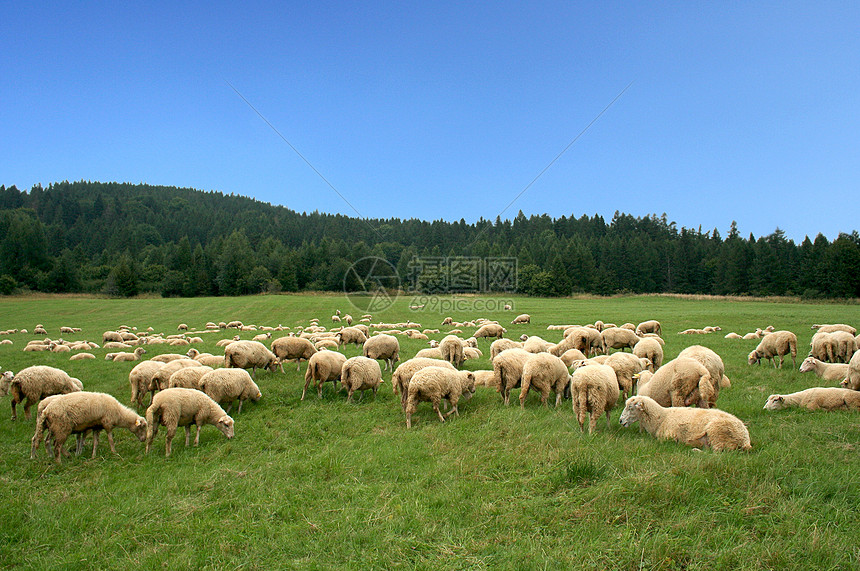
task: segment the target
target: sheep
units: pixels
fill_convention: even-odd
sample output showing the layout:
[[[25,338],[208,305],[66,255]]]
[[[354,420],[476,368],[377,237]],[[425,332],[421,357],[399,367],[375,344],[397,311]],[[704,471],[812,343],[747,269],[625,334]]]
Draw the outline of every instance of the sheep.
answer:
[[[318,351],[309,340],[298,337],[285,336],[274,340],[271,344],[271,351],[281,360],[281,371],[284,372],[282,362],[295,359],[297,364],[297,371],[300,371],[300,364],[302,360],[308,360]]]
[[[650,434],[659,439],[674,440],[683,444],[702,448],[709,446],[715,451],[731,450],[736,449],[747,451],[752,449],[748,430],[741,420],[729,413],[716,409],[694,409],[682,407],[664,407],[647,396],[634,396],[627,400],[619,421],[622,426],[627,427],[637,421]]]
[[[813,357],[808,357],[803,360],[799,369],[801,373],[812,371],[820,378],[827,381],[841,381],[847,378],[849,369],[849,364],[837,364],[825,363]]]
[[[51,353],[52,352],[58,353],[65,352],[70,352],[71,350],[69,346],[64,344],[59,344],[55,343],[50,346]]]
[[[611,367],[614,371],[618,382],[619,388],[623,393],[625,400],[629,396],[633,394],[634,376],[647,368],[651,361],[646,358],[641,358],[634,355],[622,352],[617,352],[607,358],[604,364]]]
[[[332,350],[336,351],[339,347],[338,343],[334,340],[330,339],[324,339],[314,343],[314,347],[318,350]]]
[[[603,350],[603,340],[600,332],[592,328],[577,326],[568,328],[564,331],[562,341],[557,344],[551,351],[554,355],[558,356],[570,349],[578,349],[586,355],[590,355]]]
[[[513,324],[529,324],[531,318],[529,314],[520,314],[510,323]]]
[[[244,326],[242,322],[237,320],[233,320],[235,321],[231,321],[226,324],[226,328],[240,329]]]
[[[650,320],[639,323],[636,327],[635,330],[636,335],[641,337],[645,333],[654,333],[658,335],[662,335],[662,330],[660,322],[656,320]]]
[[[477,370],[472,372],[475,377],[475,387],[484,386],[494,388],[498,388],[494,371],[490,370]]]
[[[663,362],[664,356],[662,345],[654,338],[641,338],[634,346],[632,351],[633,355],[642,358],[646,358],[653,364],[648,368],[652,373],[661,367]]]
[[[505,338],[501,338],[491,342],[490,350],[491,360],[494,360],[498,354],[507,349],[514,348],[522,348],[524,345],[520,342]]]
[[[202,366],[198,361],[190,359],[178,359],[165,364],[153,373],[150,382],[148,389],[150,393],[154,393],[158,391],[166,389],[170,376],[179,369],[187,367],[195,367]]]
[[[857,329],[849,325],[843,324],[827,324],[823,325],[819,324],[813,324],[811,327],[818,330],[818,332],[825,332],[844,331],[849,333],[853,336],[857,334]]]
[[[168,380],[167,388],[186,388],[199,390],[199,382],[203,375],[213,370],[213,367],[203,366],[197,367],[186,367],[178,370],[171,375]]]
[[[860,391],[843,388],[827,387],[816,387],[785,395],[774,394],[769,396],[764,406],[765,410],[777,411],[793,407],[802,407],[813,411],[818,410],[832,411],[837,410],[860,410]]]
[[[493,361],[494,374],[498,381],[498,389],[502,396],[505,405],[509,405],[509,395],[511,390],[521,385],[523,368],[526,362],[532,354],[520,348],[512,348],[501,352]]]
[[[233,401],[238,400],[239,404],[237,413],[241,413],[242,406],[245,400],[249,399],[256,403],[262,397],[262,393],[246,370],[225,368],[226,369],[216,369],[206,373],[198,381],[199,390],[205,393],[218,403],[229,402],[227,413],[232,409]]]
[[[414,374],[409,384],[407,401],[405,411],[407,428],[411,428],[411,418],[415,411],[419,402],[431,402],[434,409],[442,422],[453,413],[459,416],[458,403],[461,397],[468,399],[475,393],[475,378],[472,372],[451,370],[443,367],[430,366],[422,369]],[[442,399],[446,399],[450,404],[452,408],[444,417],[439,409],[439,405]]]
[[[734,332],[730,332],[724,336],[724,338],[729,339],[742,339],[742,336]]]
[[[829,334],[834,347],[834,359],[844,363],[849,362],[851,357],[855,351],[856,347],[853,335],[845,331],[834,331]]]
[[[643,383],[644,377],[640,376],[640,380],[637,394],[650,397],[663,406],[671,406],[675,407],[688,406],[695,403],[701,408],[709,408],[716,400],[715,393],[710,374],[707,368],[698,361],[688,357],[679,357],[658,369],[648,381]]]
[[[441,341],[438,348],[442,359],[451,363],[457,369],[461,368],[464,360],[464,353],[463,340],[454,335],[446,335]]]
[[[172,440],[178,427],[185,426],[185,446],[189,446],[190,435],[190,425],[194,424],[197,428],[193,446],[198,446],[201,427],[206,424],[215,425],[228,440],[234,438],[234,421],[217,402],[201,391],[183,388],[169,388],[156,395],[146,413],[146,446],[145,453],[149,453],[153,440],[157,434],[159,425],[165,426],[167,432],[165,456],[171,456]]]
[[[111,451],[116,454],[112,431],[116,427],[125,428],[132,432],[141,442],[145,439],[147,424],[145,419],[118,402],[115,397],[104,393],[77,391],[54,398],[43,410],[31,442],[31,457],[35,457],[35,451],[41,441],[45,429],[50,430],[55,449],[55,463],[60,464],[61,454],[68,454],[63,445],[70,434],[83,432],[88,429],[96,430],[94,448],[97,447],[98,430],[104,429],[107,433]]]
[[[502,338],[507,331],[505,328],[498,324],[494,323],[489,323],[481,326],[474,334],[474,338],[492,338],[490,337]]]
[[[36,422],[36,427],[40,424],[45,408],[54,400],[65,395],[51,395],[40,401],[37,407]],[[72,431],[76,437],[75,455],[78,456],[82,453],[84,441],[87,434],[94,431],[94,429],[89,428],[79,432]],[[50,459],[55,455],[51,446],[52,435],[49,429],[44,438],[45,449]],[[95,429],[96,435],[93,444],[92,458],[95,459],[98,446],[98,440],[97,436],[101,428]],[[35,451],[32,447],[31,441],[31,459],[35,459]],[[39,443],[37,438],[36,449]]]
[[[240,336],[236,334],[233,338],[227,339],[223,339],[216,342],[216,346],[221,347],[225,347],[234,342],[240,340]]]
[[[535,353],[548,352],[556,345],[547,341],[538,336],[526,336],[526,339],[524,340],[522,345],[523,349],[530,353]]]
[[[176,360],[187,359],[188,355],[177,354],[173,353],[167,353],[163,354],[157,355],[148,360],[158,362],[164,363],[168,363]]]
[[[463,350],[464,360],[473,360],[478,359],[483,357],[483,352],[479,349],[472,347],[464,347]]]
[[[336,334],[337,345],[355,344],[357,346],[362,346],[367,340],[367,334],[356,327],[346,327]]]
[[[130,404],[137,404],[138,409],[143,408],[143,400],[146,393],[150,391],[150,387],[154,374],[165,364],[150,360],[143,361],[134,367],[129,374],[129,382],[131,389],[131,397]]]
[[[445,317],[442,322],[441,325],[451,325],[453,324],[453,320],[452,317],[448,316],[450,317]]]
[[[779,368],[781,368],[784,360],[784,356],[790,352],[794,366],[796,367],[797,343],[797,337],[793,332],[787,331],[776,331],[763,338],[757,347],[748,355],[748,361],[750,365],[758,363],[764,358],[770,360],[775,368],[777,367],[776,361],[774,357],[779,356]]]
[[[182,331],[187,331],[188,329],[188,325],[184,323],[180,323],[177,328],[177,330]]]
[[[97,358],[91,353],[85,352],[81,352],[83,353],[78,353],[70,356],[69,360],[79,360],[93,359]]]
[[[606,353],[611,349],[620,349],[623,351],[626,347],[632,349],[640,339],[635,333],[627,329],[615,327],[605,329],[601,332],[603,349]]]
[[[732,385],[725,373],[725,366],[720,356],[712,350],[706,347],[699,345],[693,345],[685,349],[679,353],[678,357],[686,357],[694,359],[698,361],[708,369],[712,382],[715,393],[714,398],[717,398],[720,388],[728,388]],[[713,405],[715,401],[711,403]]]
[[[256,368],[260,368],[267,369],[272,372],[276,372],[280,365],[280,361],[278,357],[261,343],[256,341],[237,341],[225,347],[225,368],[231,368],[252,369],[253,378],[256,379]]]
[[[121,362],[136,361],[140,359],[140,356],[146,353],[145,349],[142,347],[137,347],[133,353],[118,353],[114,354],[112,361],[117,362]]]
[[[12,421],[17,421],[16,405],[26,400],[24,407],[25,419],[30,420],[30,407],[47,396],[81,391],[83,387],[80,381],[71,377],[63,370],[48,366],[38,365],[25,368],[13,375],[10,371],[4,372],[0,381],[0,396],[11,394]]]
[[[839,385],[843,388],[848,388],[854,390],[860,390],[860,352],[855,352],[848,364],[849,366],[847,376]]]
[[[441,349],[438,347],[432,347],[419,350],[416,354],[414,358],[426,358],[431,359],[444,360],[442,356]]]
[[[582,431],[584,431],[586,413],[590,414],[589,423],[589,434],[592,433],[600,416],[605,413],[607,420],[607,428],[610,428],[610,412],[616,405],[619,394],[619,384],[614,370],[609,365],[586,365],[576,369],[570,377],[570,386],[572,401],[572,407]]]
[[[337,389],[337,382],[340,378],[343,366],[346,361],[346,357],[341,353],[333,351],[321,351],[313,354],[309,360],[305,375],[305,383],[301,399],[304,400],[308,386],[312,380],[316,381],[316,386],[319,398],[322,398],[322,387],[326,381],[332,381],[336,391]]]
[[[810,343],[810,350],[809,355],[826,362],[836,362],[839,352],[838,342],[832,338],[831,333],[827,332],[818,332],[814,334]]]
[[[551,390],[556,396],[555,407],[560,404],[565,388],[569,381],[569,371],[559,357],[544,352],[542,353],[532,354],[524,364],[521,379],[521,391],[519,397],[521,408],[523,408],[528,392],[533,388],[541,393],[541,402],[544,406],[548,406],[548,397]]]
[[[582,352],[577,349],[571,349],[564,352],[560,357],[563,362],[568,369],[572,366],[575,361],[586,360],[586,356]]]
[[[132,345],[122,342],[115,342],[111,341],[103,344],[102,348],[107,349],[131,349]]]
[[[394,371],[394,363],[399,362],[399,351],[400,347],[397,338],[386,334],[382,334],[369,338],[363,345],[362,355],[374,359],[383,359],[385,362],[385,369]]]
[[[260,342],[265,341],[271,338],[271,336],[272,336],[270,332],[265,332],[267,333],[261,333],[251,338],[253,339],[251,340]]]
[[[351,402],[352,395],[356,391],[362,391],[361,399],[363,399],[364,391],[368,389],[372,390],[375,400],[377,391],[380,384],[383,383],[382,374],[378,361],[365,357],[357,356],[346,360],[343,365],[341,371],[341,386],[348,391],[347,402]]]
[[[45,328],[41,325],[37,325],[34,329],[33,333],[37,335],[47,335],[47,332]]]

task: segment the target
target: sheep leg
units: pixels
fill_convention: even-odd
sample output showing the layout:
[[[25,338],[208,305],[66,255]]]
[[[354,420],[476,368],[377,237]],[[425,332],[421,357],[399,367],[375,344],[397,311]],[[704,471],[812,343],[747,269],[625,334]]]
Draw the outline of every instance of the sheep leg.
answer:
[[[300,372],[300,365],[301,359],[297,359],[297,372]],[[283,363],[282,366],[282,373],[283,371]]]
[[[24,404],[24,408],[25,418],[26,420],[30,420],[31,416],[30,409],[33,403],[31,401],[29,396]]]
[[[199,444],[199,439],[200,433],[202,426],[202,424],[197,424],[196,427],[196,434],[194,442],[194,446],[197,447]]]
[[[311,379],[307,379],[303,389],[301,400],[303,401],[306,395],[306,392],[309,385],[311,381]]]
[[[106,433],[107,433],[109,445],[110,445],[111,451],[113,454],[117,454],[115,447],[114,442],[112,435],[112,430],[109,428],[105,428]]]
[[[450,401],[452,408],[453,409],[445,414],[446,418],[452,414],[453,413],[455,413],[457,417],[458,415],[459,417],[458,406],[458,400],[460,400],[456,398],[451,400]]]
[[[167,426],[166,443],[166,452],[165,456],[168,457],[171,455],[172,447],[172,440],[174,437],[178,426]]]
[[[185,426],[185,447],[188,447],[190,443],[190,424]],[[195,446],[197,445],[195,441]]]
[[[56,464],[61,464],[61,455],[66,455],[68,458],[68,453],[64,447],[65,442],[68,437],[69,433],[62,430],[61,432],[54,434],[54,456]]]
[[[95,430],[93,433],[93,447],[91,459],[96,459],[96,454],[99,442],[99,431]],[[81,447],[83,444],[83,440],[81,440]],[[109,435],[109,442],[111,439]]]
[[[10,420],[15,421],[17,420],[17,416],[16,409],[17,401],[13,398],[11,401],[12,416]]]
[[[439,408],[439,401],[434,399],[433,403],[433,407],[440,419],[443,423],[445,422],[445,418],[441,412]]]
[[[237,412],[237,414],[241,413],[242,406],[244,401],[243,399],[239,399],[239,406]]]

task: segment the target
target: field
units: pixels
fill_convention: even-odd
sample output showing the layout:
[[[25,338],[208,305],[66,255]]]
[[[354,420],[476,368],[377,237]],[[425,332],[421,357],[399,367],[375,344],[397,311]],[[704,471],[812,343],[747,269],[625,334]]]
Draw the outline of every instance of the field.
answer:
[[[820,385],[817,378],[791,367],[747,366],[746,357],[757,341],[724,340],[726,331],[746,332],[769,325],[799,334],[799,361],[807,354],[812,322],[860,324],[860,306],[766,301],[698,300],[648,296],[576,299],[513,298],[515,311],[478,311],[478,298],[459,298],[462,311],[449,313],[459,320],[483,316],[509,324],[517,312],[531,313],[531,325],[507,326],[509,338],[528,332],[556,342],[561,333],[545,329],[551,323],[662,321],[668,360],[689,344],[704,344],[722,355],[733,387],[722,391],[717,405],[747,422],[754,447],[750,454],[698,451],[618,425],[621,405],[613,412],[610,430],[602,420],[593,436],[581,435],[567,400],[559,409],[543,408],[532,392],[524,409],[502,406],[498,393],[484,388],[460,407],[461,415],[442,425],[428,404],[421,405],[409,432],[387,374],[378,396],[350,404],[328,384],[321,399],[300,400],[304,369],[256,373],[264,398],[236,415],[236,437],[229,442],[211,425],[203,429],[199,448],[184,448],[180,431],[171,458],[165,459],[163,429],[149,455],[128,431],[116,430],[117,456],[111,453],[104,437],[96,459],[83,455],[56,467],[41,450],[36,461],[28,458],[34,421],[10,422],[7,396],[0,427],[0,566],[26,568],[405,569],[843,569],[860,567],[860,546],[853,535],[860,525],[860,429],[857,412],[762,411],[767,395]],[[317,316],[325,326],[336,309],[361,315],[343,296],[279,295],[235,298],[114,300],[64,296],[0,298],[0,329],[45,327],[54,338],[63,324],[84,329],[74,338],[101,341],[101,332],[125,324],[174,334],[180,321],[201,329],[205,322],[238,319],[250,324],[298,326]],[[68,361],[68,355],[21,352],[32,334],[10,334],[14,346],[0,346],[0,368],[15,371],[32,364],[52,364],[83,380],[87,389],[107,392],[128,403],[128,373],[134,364],[104,362],[105,349],[96,350],[97,361]],[[411,320],[436,328],[445,314],[428,309],[412,311],[406,298],[373,319],[388,322]],[[677,335],[683,328],[722,325],[721,334],[702,336]],[[427,343],[403,339],[400,360],[406,360]],[[481,340],[485,358],[465,363],[469,369],[489,369],[489,341]],[[206,336],[200,350],[214,352],[223,333]],[[171,350],[160,345],[146,356]],[[348,357],[360,352],[349,345]]]

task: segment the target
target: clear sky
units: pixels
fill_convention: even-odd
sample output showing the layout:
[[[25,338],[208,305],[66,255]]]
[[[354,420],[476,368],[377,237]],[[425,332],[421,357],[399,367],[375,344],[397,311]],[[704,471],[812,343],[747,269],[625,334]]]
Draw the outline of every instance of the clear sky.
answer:
[[[0,2],[0,184],[22,188],[64,180],[96,180],[183,186],[245,195],[300,211],[323,211],[365,216],[458,220],[513,218],[516,214],[603,215],[608,221],[616,210],[639,216],[666,213],[677,225],[726,232],[735,219],[742,235],[768,235],[780,226],[794,240],[859,229],[860,129],[860,2],[380,2],[152,2]],[[629,88],[506,212],[502,210],[632,81]],[[239,91],[355,208],[348,206],[228,85]]]

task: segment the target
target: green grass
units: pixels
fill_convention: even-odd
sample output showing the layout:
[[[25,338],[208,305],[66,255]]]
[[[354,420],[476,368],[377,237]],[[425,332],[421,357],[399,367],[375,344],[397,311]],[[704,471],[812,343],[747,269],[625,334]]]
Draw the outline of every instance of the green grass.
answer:
[[[95,460],[83,456],[56,466],[41,451],[36,461],[28,459],[34,421],[9,421],[8,397],[3,399],[0,433],[0,566],[30,568],[149,568],[572,569],[842,569],[860,566],[860,551],[854,536],[860,522],[860,428],[857,413],[766,412],[761,409],[769,393],[794,391],[819,384],[817,378],[792,368],[748,367],[745,357],[757,342],[724,340],[727,331],[744,333],[769,324],[798,333],[802,358],[806,353],[814,322],[860,323],[860,306],[759,301],[698,300],[650,296],[583,299],[514,298],[515,312],[462,311],[454,319],[484,316],[509,323],[518,312],[531,313],[532,325],[508,326],[508,337],[534,333],[554,342],[561,332],[545,330],[548,323],[636,322],[653,318],[663,322],[667,361],[688,345],[701,343],[722,355],[733,388],[721,391],[718,405],[748,423],[754,449],[750,454],[701,452],[618,425],[619,407],[613,412],[611,429],[599,421],[595,435],[581,435],[567,400],[558,410],[540,408],[537,395],[530,395],[525,408],[501,406],[499,394],[484,388],[460,407],[462,416],[440,424],[429,405],[421,405],[408,432],[388,374],[377,398],[349,404],[327,384],[323,397],[299,401],[303,379],[292,365],[283,373],[257,372],[263,400],[247,404],[236,418],[236,438],[228,442],[213,426],[204,427],[199,448],[185,448],[180,432],[169,459],[164,458],[163,429],[150,456],[128,431],[116,431],[117,456],[103,443]],[[84,329],[76,338],[100,341],[101,331],[125,324],[172,334],[181,321],[200,328],[208,320],[296,326],[315,316],[326,326],[336,307],[360,315],[342,296],[288,295],[239,298],[110,300],[68,296],[0,298],[0,329],[44,327],[55,337],[61,324]],[[87,389],[109,392],[127,403],[129,363],[108,363],[96,349],[97,361],[68,361],[68,356],[21,351],[33,334],[11,334],[14,346],[0,346],[0,368],[14,370],[41,363],[60,367],[83,380]],[[445,316],[437,312],[408,310],[408,299],[400,298],[393,308],[374,317],[387,322],[413,320],[434,329]],[[720,324],[722,334],[679,337],[678,330]],[[427,345],[419,341],[401,340],[403,361]],[[217,336],[206,336],[201,350],[216,351]],[[469,369],[490,368],[487,358],[465,364]],[[482,340],[479,347],[488,355],[489,341]],[[171,350],[162,346],[146,356]],[[350,345],[347,356],[360,353]]]

